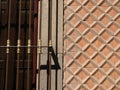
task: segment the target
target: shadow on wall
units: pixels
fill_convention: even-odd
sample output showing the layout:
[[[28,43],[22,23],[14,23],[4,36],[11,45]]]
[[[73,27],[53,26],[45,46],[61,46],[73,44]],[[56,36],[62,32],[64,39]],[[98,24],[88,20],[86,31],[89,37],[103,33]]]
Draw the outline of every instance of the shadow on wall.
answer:
[[[58,90],[58,83],[57,82],[58,82],[58,70],[61,69],[59,62],[58,62],[58,0],[56,0],[56,47],[55,48],[56,48],[56,50],[53,49],[53,47],[48,47],[49,50],[48,50],[48,52],[51,51],[52,53],[51,53],[52,60],[54,61],[54,65],[51,65],[51,70],[55,70],[55,90]],[[49,84],[48,82],[49,82],[49,79],[48,76],[49,76],[49,58],[48,58],[48,60],[47,60],[47,65],[42,65],[40,67],[41,70],[47,70],[47,90],[49,90],[49,85],[48,84]],[[50,24],[50,23],[47,23]],[[49,57],[49,56],[48,56]]]

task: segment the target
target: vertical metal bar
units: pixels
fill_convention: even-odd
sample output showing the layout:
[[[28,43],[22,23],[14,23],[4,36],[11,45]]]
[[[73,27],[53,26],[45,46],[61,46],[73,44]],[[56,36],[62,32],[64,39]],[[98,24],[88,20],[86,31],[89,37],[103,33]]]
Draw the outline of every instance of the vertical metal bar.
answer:
[[[2,27],[2,1],[0,0],[0,31]]]
[[[10,27],[11,23],[10,25],[11,21],[11,0],[9,0],[9,2],[8,9],[9,7],[8,16],[8,41],[10,38]]]
[[[39,24],[40,26],[38,32],[39,32],[38,35],[38,47],[39,45],[38,50],[39,57],[38,60],[38,90],[40,90],[40,72],[41,58],[41,43],[42,45],[41,40],[42,42],[41,37],[42,31],[41,33],[42,29],[42,0],[40,2],[40,20]]]
[[[27,51],[28,55],[28,59],[27,68],[27,90],[31,90],[29,89],[30,85],[29,87],[30,77],[30,58],[31,60],[30,55],[30,48],[31,42],[32,41],[28,40],[28,53]]]
[[[38,79],[37,77],[38,81],[37,83],[38,85],[38,89],[36,90],[40,90],[40,71],[41,59],[40,61],[41,57],[41,40],[38,40],[38,56],[39,54],[38,61]]]
[[[56,0],[56,48],[55,46],[56,50],[56,56],[58,53],[58,0]],[[55,72],[56,76],[55,84],[56,84],[55,86],[55,90],[58,90],[58,82],[57,84],[58,81],[58,69],[57,68]]]
[[[30,0],[29,3],[29,22],[28,35],[28,47],[27,54],[28,52],[28,57],[27,70],[27,90],[30,90],[29,86],[30,87],[29,85],[30,83],[29,84],[30,80],[30,58],[31,60],[30,55],[31,49],[30,51],[31,41],[31,21],[32,7],[32,0]]]
[[[48,28],[48,90],[51,90],[51,57],[52,51],[51,53],[52,49],[51,51],[52,45],[52,0],[49,0],[49,15]]]
[[[51,90],[51,53],[53,53],[49,51],[49,53],[48,60],[49,58],[48,65],[49,63],[48,68],[48,90]]]
[[[37,44],[37,36],[38,22],[38,0],[35,0],[34,3],[34,46],[38,45]],[[32,85],[33,85],[32,90],[36,90],[36,75],[37,61],[37,48],[34,48],[33,50],[34,54],[33,59],[33,72]]]
[[[10,27],[11,23],[10,25],[11,19],[11,0],[9,0],[8,9],[9,9],[8,12],[8,25],[7,38],[7,42],[6,55],[7,53],[6,58],[6,72],[5,85],[5,90],[9,89],[7,88],[8,86],[8,74],[9,60],[9,53],[10,39]]]
[[[49,28],[48,34],[49,46],[51,44],[52,36],[52,0],[49,0],[49,19],[48,24],[49,25],[48,28],[49,26],[48,30]]]
[[[19,63],[20,57],[20,43],[21,29],[21,4],[22,0],[19,0],[19,10],[18,8],[19,12],[19,16],[18,20],[19,18],[18,29],[18,36],[17,47],[18,45],[17,50],[17,65],[16,66],[17,70],[16,73],[17,71],[16,76],[16,90],[20,89],[19,88],[19,65],[20,61]]]
[[[6,59],[6,72],[5,85],[5,90],[7,90],[8,82],[8,68],[9,56],[9,52],[8,54],[9,50],[7,47],[6,54],[7,54]]]

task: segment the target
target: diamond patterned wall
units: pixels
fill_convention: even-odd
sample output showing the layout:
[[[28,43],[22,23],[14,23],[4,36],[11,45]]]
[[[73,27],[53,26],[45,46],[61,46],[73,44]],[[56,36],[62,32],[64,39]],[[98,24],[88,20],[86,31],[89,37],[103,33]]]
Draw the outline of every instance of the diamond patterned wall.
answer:
[[[120,90],[120,0],[64,0],[64,79],[63,84],[64,82],[63,89],[66,90]]]

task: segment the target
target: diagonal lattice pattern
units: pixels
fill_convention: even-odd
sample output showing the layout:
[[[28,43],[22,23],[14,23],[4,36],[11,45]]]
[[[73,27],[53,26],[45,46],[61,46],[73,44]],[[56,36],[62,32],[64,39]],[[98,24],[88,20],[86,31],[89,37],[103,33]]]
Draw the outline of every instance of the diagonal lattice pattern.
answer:
[[[63,89],[66,90],[120,90],[120,12],[120,0],[64,0],[64,79],[63,84],[64,82]]]

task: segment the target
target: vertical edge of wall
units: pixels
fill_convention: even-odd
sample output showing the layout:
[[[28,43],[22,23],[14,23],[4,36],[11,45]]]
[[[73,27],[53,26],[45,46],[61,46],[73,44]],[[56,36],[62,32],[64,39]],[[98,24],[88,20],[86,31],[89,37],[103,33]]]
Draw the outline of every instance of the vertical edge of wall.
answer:
[[[42,29],[41,34],[42,46],[47,46],[48,44],[48,0],[43,0],[42,5]],[[40,67],[41,68],[40,75],[40,89],[43,90],[47,90],[47,69],[45,69],[47,68],[43,69]],[[46,66],[47,64],[47,48],[42,48],[41,61],[41,66]]]
[[[63,84],[63,0],[58,0],[58,55],[59,53],[58,58],[60,65],[60,69],[58,79],[58,81],[60,81],[58,86],[58,90],[62,90]]]

